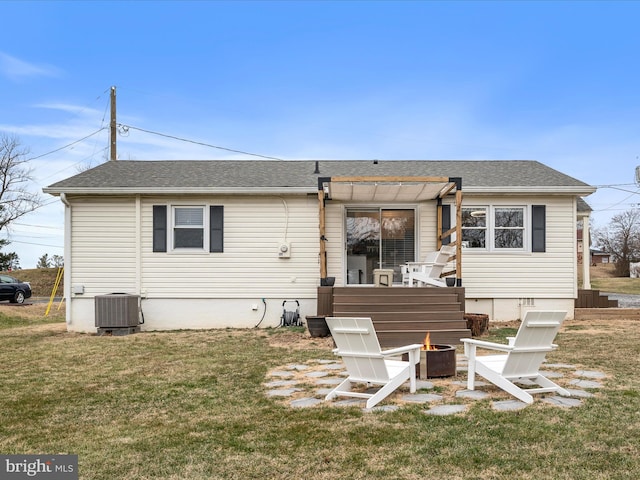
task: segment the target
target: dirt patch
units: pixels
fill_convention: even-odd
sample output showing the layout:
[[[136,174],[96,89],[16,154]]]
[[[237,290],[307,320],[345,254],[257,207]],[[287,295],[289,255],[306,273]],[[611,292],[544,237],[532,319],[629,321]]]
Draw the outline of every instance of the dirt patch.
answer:
[[[311,337],[308,332],[298,332],[283,330],[274,332],[270,331],[261,331],[260,334],[266,337],[270,346],[274,347],[294,349],[313,349],[315,348],[331,350],[334,348],[334,343],[332,337]]]
[[[515,321],[497,322],[490,322],[489,327],[489,329],[512,328],[519,329],[521,322],[520,320],[513,320]]]
[[[619,319],[607,319],[604,321],[599,319],[587,320],[570,320],[564,322],[561,332],[567,332],[581,334],[605,336],[620,336],[627,335],[636,330],[639,324],[638,320],[621,318]]]
[[[48,305],[47,303],[35,303],[15,304],[3,302],[0,302],[0,310],[4,315],[31,320],[40,319],[44,316]],[[56,317],[64,317],[65,313],[65,306],[63,302],[62,306],[55,302],[50,309],[49,316]]]

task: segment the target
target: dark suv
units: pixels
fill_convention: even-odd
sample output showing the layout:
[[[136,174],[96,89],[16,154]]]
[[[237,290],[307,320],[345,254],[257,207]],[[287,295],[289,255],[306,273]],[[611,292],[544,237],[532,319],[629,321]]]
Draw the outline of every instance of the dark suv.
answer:
[[[31,297],[32,291],[29,282],[23,282],[13,277],[6,275],[0,275],[0,300],[8,300],[12,303],[17,303],[22,304],[26,299]]]

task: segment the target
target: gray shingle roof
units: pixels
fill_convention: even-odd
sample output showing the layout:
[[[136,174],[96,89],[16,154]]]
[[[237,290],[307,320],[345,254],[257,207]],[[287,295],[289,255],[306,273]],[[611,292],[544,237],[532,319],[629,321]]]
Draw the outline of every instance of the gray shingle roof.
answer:
[[[588,213],[592,212],[592,208],[590,206],[584,199],[580,198],[578,198],[577,205],[577,212],[582,213]]]
[[[556,187],[564,193],[588,194],[595,190],[587,184],[536,161],[465,161],[461,160],[417,161],[398,160],[394,161],[348,160],[318,160],[319,174],[314,173],[316,160],[295,161],[249,160],[231,161],[223,160],[201,161],[118,161],[107,162],[94,168],[53,184],[43,190],[47,193],[103,193],[107,191],[136,192],[157,192],[170,191],[201,192],[221,190],[242,192],[253,189],[292,188],[316,190],[318,177],[343,176],[431,176],[462,177],[463,190],[471,188],[475,191],[486,189],[493,191],[497,189],[516,192],[525,186],[529,191],[536,186],[545,191]]]

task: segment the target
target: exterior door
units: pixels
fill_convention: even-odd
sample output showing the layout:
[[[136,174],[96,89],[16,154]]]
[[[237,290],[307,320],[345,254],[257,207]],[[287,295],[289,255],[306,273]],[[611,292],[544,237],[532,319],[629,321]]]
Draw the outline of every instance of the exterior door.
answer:
[[[346,270],[347,284],[373,284],[374,279],[373,270],[381,268],[394,270],[394,282],[401,282],[400,265],[408,261],[414,261],[415,253],[415,211],[411,209],[359,208],[348,208],[346,218],[346,253],[347,259]]]

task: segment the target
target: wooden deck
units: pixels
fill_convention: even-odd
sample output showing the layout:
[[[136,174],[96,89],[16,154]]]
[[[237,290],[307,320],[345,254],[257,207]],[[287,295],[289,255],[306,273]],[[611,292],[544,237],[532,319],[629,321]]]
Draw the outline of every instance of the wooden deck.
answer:
[[[372,317],[381,346],[392,347],[415,343],[423,343],[426,334],[430,333],[431,344],[459,345],[461,338],[468,338],[472,336],[464,318],[465,306],[465,293],[463,287],[434,288],[426,287],[318,287],[318,316]]]

